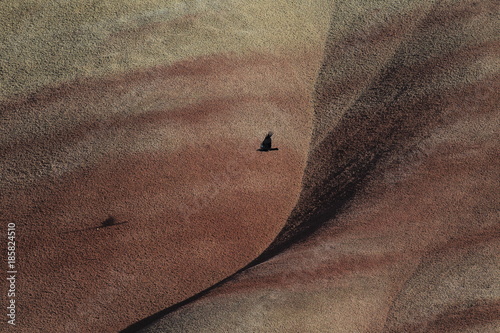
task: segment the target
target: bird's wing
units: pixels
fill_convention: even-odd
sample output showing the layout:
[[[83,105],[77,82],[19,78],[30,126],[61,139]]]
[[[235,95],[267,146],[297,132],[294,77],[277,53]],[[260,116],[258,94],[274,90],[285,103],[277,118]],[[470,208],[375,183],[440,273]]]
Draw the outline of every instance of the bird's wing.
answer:
[[[273,132],[268,132],[268,133],[265,138],[261,144],[261,149],[266,150],[267,150],[271,149],[272,143],[271,137],[273,134]]]

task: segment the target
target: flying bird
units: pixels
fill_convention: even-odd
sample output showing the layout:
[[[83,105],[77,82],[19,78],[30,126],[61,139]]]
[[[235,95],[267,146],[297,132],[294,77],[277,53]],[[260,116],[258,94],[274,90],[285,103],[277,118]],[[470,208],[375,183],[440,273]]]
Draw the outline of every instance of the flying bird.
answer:
[[[264,151],[266,152],[272,150],[278,150],[278,148],[272,148],[272,141],[271,137],[273,134],[273,132],[268,132],[268,133],[263,141],[260,146],[260,150],[259,148],[258,151]]]

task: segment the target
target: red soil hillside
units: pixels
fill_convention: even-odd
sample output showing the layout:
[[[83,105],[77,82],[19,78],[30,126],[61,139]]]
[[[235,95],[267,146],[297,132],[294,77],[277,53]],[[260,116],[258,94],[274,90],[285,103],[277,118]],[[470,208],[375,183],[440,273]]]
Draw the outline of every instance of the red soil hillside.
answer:
[[[259,255],[278,233],[297,199],[310,129],[308,81],[295,69],[306,64],[306,59],[283,59],[254,55],[247,58],[206,58],[103,80],[79,82],[35,94],[26,100],[4,105],[2,112],[6,127],[1,149],[4,176],[8,181],[2,192],[2,219],[16,222],[20,272],[18,281],[19,327],[26,332],[36,329],[55,332],[113,332],[198,292],[226,277]],[[274,143],[281,150],[265,153],[255,151],[270,128],[275,132]],[[97,229],[111,215],[119,225]],[[171,107],[177,100],[188,100],[185,106]],[[309,65],[309,72],[315,72],[315,66]],[[319,55],[310,54],[308,60]]]
[[[161,317],[143,321],[133,329],[142,332],[455,332],[498,332],[500,328],[500,277],[499,176],[499,77],[497,20],[498,6],[492,1],[429,2],[416,0],[410,5],[400,2],[361,6],[355,0],[338,5],[333,16],[322,68],[316,85],[314,130],[300,198],[279,235],[255,264],[184,306],[167,309]]]
[[[9,223],[16,224],[16,327],[1,321],[1,332],[115,332],[205,289],[237,271],[258,256],[279,233],[299,196],[312,128],[312,94],[322,59],[331,6],[326,0],[312,3],[259,0],[250,2],[228,1],[205,1],[112,0],[106,1],[5,1],[0,4],[0,202],[1,220],[0,229],[5,236]],[[269,130],[274,132],[273,143],[280,150],[265,153],[256,151]],[[1,306],[5,309],[10,301],[2,291]],[[7,251],[1,251],[2,264],[7,262]]]

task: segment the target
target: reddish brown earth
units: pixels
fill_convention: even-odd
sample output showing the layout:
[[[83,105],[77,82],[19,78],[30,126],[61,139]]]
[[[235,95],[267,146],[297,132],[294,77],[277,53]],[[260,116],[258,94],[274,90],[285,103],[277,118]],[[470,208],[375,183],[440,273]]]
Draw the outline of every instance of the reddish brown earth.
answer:
[[[499,219],[500,139],[498,37],[491,28],[498,23],[498,6],[491,1],[446,2],[433,4],[421,2],[410,21],[402,4],[399,13],[374,26],[361,15],[350,31],[338,32],[335,23],[342,15],[334,13],[323,66],[316,86],[314,130],[300,198],[283,229],[271,245],[253,265],[183,306],[167,309],[159,316],[144,320],[129,331],[157,332],[498,332],[500,328],[500,232]]]
[[[294,2],[258,0],[254,4],[193,2],[193,8],[158,8],[146,2],[136,14],[130,1],[118,9],[76,6],[76,12],[60,17],[29,16],[14,29],[0,55],[8,89],[1,86],[0,177],[2,233],[9,222],[16,222],[17,260],[17,327],[2,325],[9,332],[295,332],[496,332],[500,330],[499,194],[499,78],[498,5],[493,1],[331,1],[333,9],[326,46],[321,40],[323,24],[317,11],[326,2],[308,6]],[[279,150],[261,154],[255,151],[269,129]],[[7,48],[32,42],[34,48],[13,54]],[[43,54],[41,71],[24,54]],[[79,57],[90,49],[103,63],[93,69],[93,58]],[[98,23],[78,26],[88,12]],[[53,20],[64,33],[44,32]],[[51,48],[80,46],[79,50],[56,53]],[[63,39],[76,32],[90,40]],[[104,221],[116,221],[116,225],[102,226]]]
[[[100,80],[89,79],[36,93],[28,98],[4,104],[1,109],[5,127],[1,148],[3,182],[1,207],[3,221],[15,221],[18,237],[18,330],[24,332],[115,332],[170,305],[183,300],[223,279],[251,261],[266,248],[282,227],[298,196],[311,127],[310,100],[312,83],[321,59],[321,51],[294,59],[254,54],[248,57],[212,56]],[[265,153],[256,151],[268,130],[276,131],[274,143],[281,150]],[[98,228],[111,215],[120,225]]]

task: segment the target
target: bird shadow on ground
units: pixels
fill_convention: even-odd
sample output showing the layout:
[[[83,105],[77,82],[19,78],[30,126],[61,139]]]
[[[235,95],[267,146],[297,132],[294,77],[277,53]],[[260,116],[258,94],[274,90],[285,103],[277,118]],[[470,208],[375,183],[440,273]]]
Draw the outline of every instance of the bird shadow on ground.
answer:
[[[128,221],[118,222],[116,220],[113,216],[109,216],[108,218],[101,222],[99,226],[69,231],[63,232],[63,234],[71,233],[80,232],[88,230],[99,230],[99,229],[113,226],[117,226],[123,224],[128,223]]]

